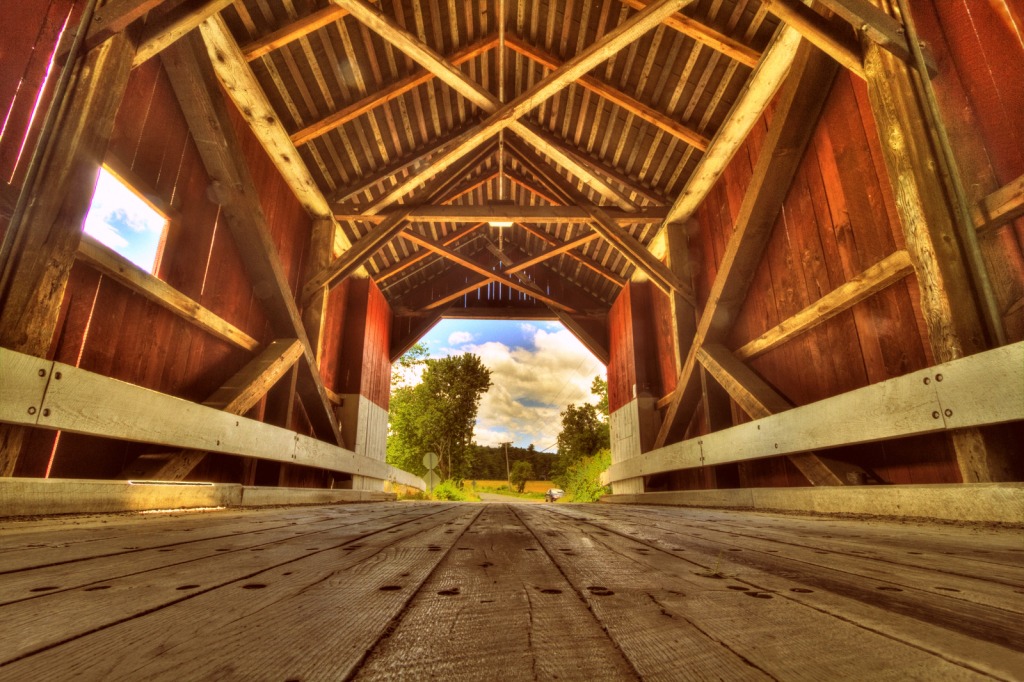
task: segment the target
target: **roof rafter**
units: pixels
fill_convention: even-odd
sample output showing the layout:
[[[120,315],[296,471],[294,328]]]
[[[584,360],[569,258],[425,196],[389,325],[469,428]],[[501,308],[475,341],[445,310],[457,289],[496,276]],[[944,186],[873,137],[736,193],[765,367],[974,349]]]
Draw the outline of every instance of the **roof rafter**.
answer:
[[[423,43],[388,19],[362,0],[333,0],[382,37],[436,75],[444,82],[490,115],[483,123],[459,137],[449,145],[421,171],[416,178],[405,181],[375,203],[374,208],[382,208],[398,200],[425,178],[442,171],[508,126],[529,140],[534,135],[517,120],[657,25],[666,17],[687,4],[691,0],[655,0],[647,8],[615,28],[508,104],[502,104],[493,96]],[[604,181],[590,174],[589,180],[600,191],[627,208],[629,203]],[[589,173],[569,158],[565,160],[574,173]]]

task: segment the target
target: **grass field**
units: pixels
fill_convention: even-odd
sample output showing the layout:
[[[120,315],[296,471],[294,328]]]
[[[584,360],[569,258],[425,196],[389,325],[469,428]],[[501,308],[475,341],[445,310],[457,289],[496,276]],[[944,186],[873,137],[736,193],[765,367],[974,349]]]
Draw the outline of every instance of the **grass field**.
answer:
[[[466,480],[464,484],[466,488],[472,490],[474,483],[476,487],[489,488],[496,488],[509,485],[506,480]],[[550,488],[556,487],[554,483],[550,481],[527,481],[524,492],[544,493]]]

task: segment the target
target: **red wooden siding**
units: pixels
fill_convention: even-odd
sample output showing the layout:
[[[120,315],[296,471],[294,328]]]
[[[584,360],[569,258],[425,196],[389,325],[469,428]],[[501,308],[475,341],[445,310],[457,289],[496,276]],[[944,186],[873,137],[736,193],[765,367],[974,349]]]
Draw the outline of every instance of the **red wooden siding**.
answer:
[[[843,72],[837,78],[818,127],[787,196],[745,302],[725,344],[737,348],[807,306],[904,245],[863,83]],[[915,281],[912,276],[810,331],[751,361],[751,366],[793,404],[803,405],[928,366],[932,361],[922,333]],[[758,125],[697,213],[698,226],[694,247],[702,257],[695,284],[700,303],[706,301],[747,187],[767,126],[767,118]],[[934,436],[832,451],[829,455],[858,461],[892,484],[959,481],[955,459],[943,436]],[[743,486],[781,486],[806,485],[805,479],[784,457],[740,464],[739,479]],[[703,476],[682,476],[673,480],[688,487],[703,487]],[[749,419],[734,406],[734,423]]]
[[[627,404],[636,397],[645,395],[660,398],[663,394],[662,375],[673,368],[671,364],[667,369],[659,361],[666,340],[660,336],[664,330],[664,321],[655,321],[660,312],[655,309],[655,287],[649,282],[630,282],[624,287],[609,312],[609,347],[610,361],[608,367],[609,409],[612,413]]]
[[[210,182],[169,83],[157,59],[133,70],[107,155],[125,169],[159,205],[168,207],[172,220],[157,276],[263,343],[274,338],[243,267],[236,244],[207,193]],[[53,357],[108,376],[201,402],[250,359],[250,353],[218,339],[80,264],[75,264],[66,294],[60,327],[52,348]],[[311,222],[239,115],[231,108],[234,126],[255,181],[272,238],[293,291],[299,288]],[[113,477],[120,471],[129,455],[138,454],[139,446],[65,434],[60,438],[50,471],[51,476]],[[50,459],[53,434],[34,438],[19,466],[27,474],[44,475]],[[212,458],[193,475],[218,481],[233,466],[231,458]],[[301,409],[296,409],[292,428],[306,432],[309,426]]]
[[[392,317],[390,307],[377,285],[368,279],[351,278],[346,282],[348,294],[342,319],[341,332],[340,348],[337,340],[333,340],[332,362],[336,368],[331,383],[339,393],[360,394],[385,410],[389,406],[391,366],[389,352]]]
[[[70,0],[26,0],[4,4],[4,28],[0,42],[0,164],[0,190],[9,197],[12,205],[24,179],[27,165],[44,118],[60,69],[59,65],[49,68],[54,49],[67,21],[65,44],[70,45],[69,39],[76,26],[83,3]],[[9,217],[6,207],[0,214],[0,235],[4,233]],[[45,81],[47,86],[37,107],[37,94]]]
[[[626,285],[611,308],[608,316],[609,332],[609,361],[607,373],[609,400],[609,410],[612,414],[633,399],[633,387],[636,383],[636,367],[634,363],[631,295],[633,287]]]

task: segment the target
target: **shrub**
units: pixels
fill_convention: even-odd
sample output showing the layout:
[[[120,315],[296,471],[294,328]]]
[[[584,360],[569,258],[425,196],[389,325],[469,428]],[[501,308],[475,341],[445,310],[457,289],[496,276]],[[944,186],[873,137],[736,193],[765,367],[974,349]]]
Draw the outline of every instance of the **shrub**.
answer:
[[[604,495],[610,493],[610,487],[600,485],[599,475],[611,465],[610,449],[602,449],[592,456],[584,458],[569,466],[561,479],[568,501],[577,502],[596,502]]]
[[[462,490],[456,481],[449,479],[439,484],[434,488],[431,496],[433,500],[446,501],[467,501],[467,494]]]

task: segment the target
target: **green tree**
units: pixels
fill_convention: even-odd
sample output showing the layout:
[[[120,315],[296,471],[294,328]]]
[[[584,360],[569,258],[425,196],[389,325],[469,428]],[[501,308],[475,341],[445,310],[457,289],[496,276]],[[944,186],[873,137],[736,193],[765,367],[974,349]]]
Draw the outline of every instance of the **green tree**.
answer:
[[[524,460],[517,460],[512,465],[510,473],[510,482],[512,486],[517,492],[522,493],[525,488],[526,482],[534,478],[534,473],[532,465],[528,462]]]
[[[425,364],[429,354],[429,347],[421,342],[417,342],[396,361],[392,370],[391,381],[392,391],[414,383],[419,372],[419,368]]]
[[[468,472],[473,460],[472,433],[481,397],[491,386],[490,373],[477,356],[467,353],[462,355],[424,361],[425,366],[421,383],[396,389],[392,392],[387,449],[387,461],[394,466],[419,475],[427,473],[421,461],[427,452],[437,453],[439,474],[443,480],[463,478]]]
[[[608,387],[607,380],[599,375],[595,376],[591,385],[591,393],[598,396],[599,400],[596,406],[598,411],[607,419],[609,415],[609,408]]]
[[[591,404],[584,404],[578,407],[570,403],[562,414],[562,427],[557,437],[558,456],[552,470],[552,480],[561,484],[564,480],[565,471],[573,464],[596,453],[600,449],[610,447],[610,442],[608,424],[600,417],[597,407]]]

